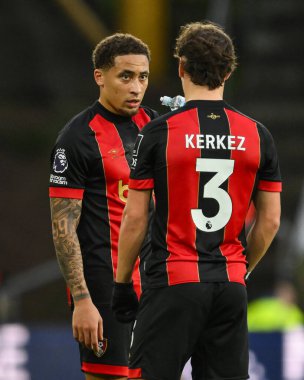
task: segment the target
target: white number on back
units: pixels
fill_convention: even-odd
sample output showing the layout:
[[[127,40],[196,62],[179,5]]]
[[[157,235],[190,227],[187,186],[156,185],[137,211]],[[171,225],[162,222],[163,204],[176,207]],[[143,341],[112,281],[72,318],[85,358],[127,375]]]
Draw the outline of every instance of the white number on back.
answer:
[[[201,209],[192,209],[191,212],[192,218],[197,228],[205,232],[214,232],[223,228],[229,222],[232,212],[232,202],[228,193],[219,187],[233,173],[234,167],[234,160],[224,159],[219,159],[197,158],[196,165],[196,171],[201,172],[210,172],[217,173],[204,185],[203,198],[213,198],[219,203],[219,211],[214,217],[206,217],[203,213]]]

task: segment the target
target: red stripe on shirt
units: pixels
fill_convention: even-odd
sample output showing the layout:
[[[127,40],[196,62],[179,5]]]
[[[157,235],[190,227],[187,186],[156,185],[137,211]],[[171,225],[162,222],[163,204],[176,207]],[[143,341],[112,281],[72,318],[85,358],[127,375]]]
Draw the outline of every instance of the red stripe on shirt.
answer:
[[[91,129],[95,132],[95,136],[101,155],[106,184],[106,193],[108,213],[108,218],[110,230],[110,244],[112,264],[113,273],[113,277],[115,280],[117,267],[119,231],[123,212],[125,205],[125,201],[122,200],[119,195],[119,184],[121,180],[123,185],[128,183],[130,171],[122,141],[120,136],[114,124],[110,122],[98,114],[93,119],[90,123]],[[135,290],[139,294],[140,290],[139,285],[140,279],[139,270],[137,264],[133,276],[133,281]]]
[[[189,210],[198,208],[199,182],[199,173],[195,171],[197,157],[200,157],[200,149],[187,149],[187,154],[185,154],[185,135],[200,134],[198,117],[196,109],[192,109],[182,114],[182,121],[179,113],[168,120],[168,137],[166,154],[167,166],[168,210],[168,220],[166,241],[169,254],[167,261],[167,272],[169,285],[186,282],[199,282],[198,259],[198,254],[196,248],[196,229]],[[187,194],[185,197],[184,188],[181,184],[188,183]],[[189,167],[193,167],[193,171],[189,170]]]
[[[70,288],[66,287],[66,291],[68,304],[70,307],[72,304],[72,297],[71,293]]]
[[[104,364],[97,364],[85,362],[82,362],[81,369],[82,371],[97,374],[113,375],[118,376],[128,376],[128,367],[124,366],[116,366]]]
[[[258,190],[264,191],[275,192],[281,192],[282,190],[282,183],[280,182],[275,182],[263,180],[260,180],[258,183],[258,187],[257,185]]]
[[[139,266],[140,264],[140,258],[138,258],[135,263],[135,264],[132,277],[133,281],[133,286],[138,298],[139,299],[142,292],[141,279]]]
[[[154,188],[154,179],[129,179],[129,186],[128,184],[129,189],[141,190],[152,189]]]
[[[137,378],[141,378],[142,376],[142,370],[139,368],[135,369],[129,369],[128,378],[130,379]]]
[[[64,198],[79,199],[83,199],[83,197],[84,189],[67,188],[61,187],[50,187],[49,190],[49,196],[52,198]]]
[[[132,119],[135,123],[139,129],[140,131],[151,119],[146,113],[144,109],[145,108],[139,108],[139,110],[137,114],[132,117]]]
[[[243,146],[246,150],[245,151],[236,149],[231,151],[231,159],[234,160],[234,170],[228,181],[228,190],[232,203],[232,215],[224,230],[224,240],[220,247],[222,254],[226,257],[227,263],[227,273],[230,281],[244,283],[244,276],[246,272],[246,258],[243,252],[244,248],[238,238],[242,230],[249,206],[258,168],[260,163],[260,141],[257,127],[255,122],[231,110],[225,109],[228,118],[231,136],[241,136],[245,138]],[[241,139],[236,138],[236,146],[239,146]]]

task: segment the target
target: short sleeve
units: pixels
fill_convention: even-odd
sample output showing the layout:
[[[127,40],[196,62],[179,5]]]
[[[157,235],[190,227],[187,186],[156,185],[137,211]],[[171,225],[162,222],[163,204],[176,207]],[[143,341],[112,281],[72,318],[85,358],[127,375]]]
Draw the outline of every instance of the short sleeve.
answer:
[[[155,144],[153,140],[152,135],[147,127],[145,127],[142,132],[138,134],[133,151],[133,156],[129,184],[129,189],[146,190],[154,188],[153,167],[153,161],[152,161]]]
[[[59,136],[51,154],[51,161],[49,185],[49,193],[50,197],[71,198],[82,199],[85,187],[88,170],[88,161],[86,157],[86,151],[87,149],[80,136],[71,128],[63,131]]]
[[[262,125],[260,129],[261,145],[261,162],[259,172],[259,179],[257,187],[259,191],[260,190],[264,191],[281,192],[282,190],[282,182],[277,151],[273,138],[269,131]]]

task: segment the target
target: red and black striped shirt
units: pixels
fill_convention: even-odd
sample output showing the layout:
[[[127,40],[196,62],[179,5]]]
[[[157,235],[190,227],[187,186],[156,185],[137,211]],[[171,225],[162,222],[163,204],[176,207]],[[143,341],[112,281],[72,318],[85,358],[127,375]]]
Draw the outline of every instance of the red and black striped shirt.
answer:
[[[246,243],[244,222],[252,198],[256,190],[273,191],[281,191],[281,179],[276,149],[271,135],[264,126],[234,109],[223,101],[190,101],[182,108],[163,116],[148,124],[139,135],[135,146],[129,188],[134,189],[154,189],[156,201],[156,210],[152,230],[152,253],[145,265],[149,283],[152,287],[178,284],[188,282],[213,282],[230,281],[244,283],[244,276],[246,272],[246,260],[245,251]]]
[[[156,112],[146,107],[140,107],[139,111],[134,117],[126,117],[113,114],[106,109],[98,101],[75,117],[60,132],[51,156],[50,197],[56,197],[82,199],[82,211],[77,233],[81,247],[86,282],[93,300],[97,302],[110,302],[112,285],[117,266],[118,237],[122,214],[126,201],[132,154],[137,134],[149,121],[157,116]],[[140,292],[140,274],[137,266],[133,278],[136,290]],[[146,240],[142,252],[143,256],[149,252],[150,245]]]

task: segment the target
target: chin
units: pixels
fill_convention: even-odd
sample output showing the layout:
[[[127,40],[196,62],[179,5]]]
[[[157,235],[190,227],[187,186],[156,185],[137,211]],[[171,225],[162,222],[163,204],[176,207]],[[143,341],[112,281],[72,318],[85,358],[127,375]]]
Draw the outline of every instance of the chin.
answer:
[[[122,111],[125,113],[125,115],[129,116],[133,116],[137,114],[139,110],[139,106],[138,108],[130,109],[126,109]]]

